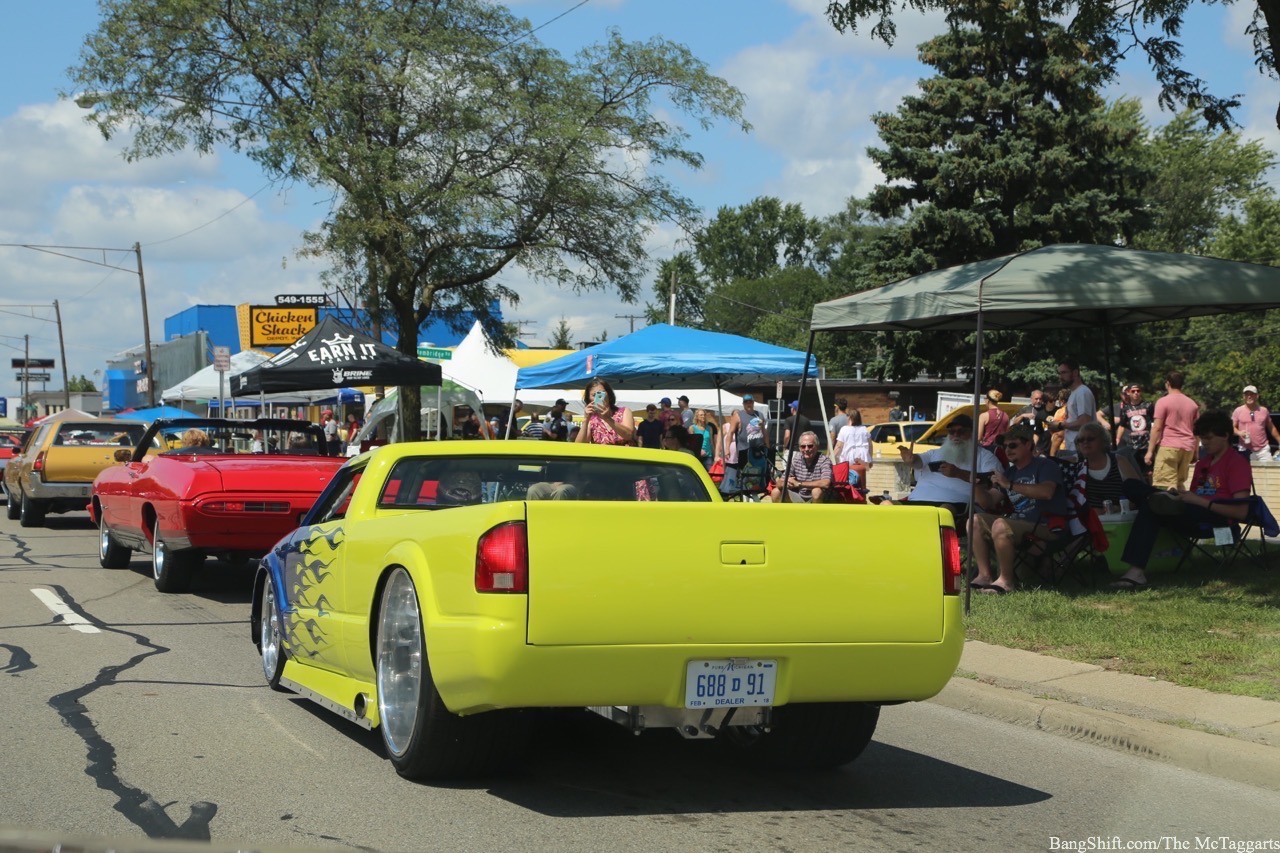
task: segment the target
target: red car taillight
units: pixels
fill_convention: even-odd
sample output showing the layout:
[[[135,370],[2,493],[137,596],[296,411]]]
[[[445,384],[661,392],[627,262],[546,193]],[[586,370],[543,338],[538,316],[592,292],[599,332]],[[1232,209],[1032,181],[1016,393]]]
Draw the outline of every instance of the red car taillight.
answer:
[[[240,501],[225,500],[221,501],[210,501],[202,506],[203,510],[210,513],[288,513],[291,508],[290,503],[286,501]]]
[[[942,528],[942,539],[943,585],[944,595],[955,595],[959,593],[962,568],[958,533],[952,528]]]
[[[48,451],[40,451],[34,461],[32,467],[33,472],[42,472],[44,468],[45,458]]]
[[[475,587],[477,592],[492,593],[526,593],[528,588],[528,554],[527,531],[525,522],[513,522],[497,526],[483,535],[478,542],[475,575]]]

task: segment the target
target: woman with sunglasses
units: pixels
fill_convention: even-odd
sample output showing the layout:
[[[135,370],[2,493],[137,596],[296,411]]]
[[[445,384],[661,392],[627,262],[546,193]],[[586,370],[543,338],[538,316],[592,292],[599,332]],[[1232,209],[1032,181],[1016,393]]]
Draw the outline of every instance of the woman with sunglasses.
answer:
[[[1130,460],[1111,451],[1109,434],[1101,425],[1091,421],[1080,428],[1076,443],[1078,462],[1075,479],[1077,486],[1083,486],[1081,493],[1089,505],[1101,512],[1106,501],[1111,501],[1115,507],[1125,496],[1123,482],[1130,479],[1142,481],[1142,477]]]

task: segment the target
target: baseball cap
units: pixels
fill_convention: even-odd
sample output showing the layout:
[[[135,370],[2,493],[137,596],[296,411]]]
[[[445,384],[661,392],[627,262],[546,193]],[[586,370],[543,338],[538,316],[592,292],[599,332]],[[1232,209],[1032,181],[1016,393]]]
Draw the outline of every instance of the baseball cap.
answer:
[[[745,403],[745,401],[754,401],[754,397],[752,393],[747,393],[742,395],[742,399]]]
[[[789,405],[790,408],[794,410],[799,408],[799,400],[795,401],[792,401]]]
[[[1248,385],[1243,388],[1243,393],[1252,393],[1257,394],[1258,390],[1256,386],[1252,385]]]
[[[949,422],[949,426],[956,426],[971,429],[973,428],[973,422],[972,417],[966,414],[959,414]]]
[[[1142,385],[1139,383],[1131,383],[1124,386],[1123,391],[1127,392],[1134,389],[1141,389]]]
[[[659,401],[661,405],[667,405],[667,406],[671,405],[671,399],[668,397],[664,397]]]
[[[563,407],[567,406],[567,402],[563,398],[555,400],[555,406],[559,407]]]
[[[689,402],[689,398],[685,395],[680,395],[677,399],[679,400],[677,401]]]
[[[325,409],[322,413],[324,415],[331,415],[333,414],[333,410],[329,409]]]

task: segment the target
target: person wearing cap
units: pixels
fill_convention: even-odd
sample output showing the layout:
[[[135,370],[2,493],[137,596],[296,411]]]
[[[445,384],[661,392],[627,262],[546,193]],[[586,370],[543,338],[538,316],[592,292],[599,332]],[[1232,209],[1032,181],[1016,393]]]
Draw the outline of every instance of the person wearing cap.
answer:
[[[782,425],[783,433],[782,446],[785,452],[790,452],[792,448],[792,438],[812,429],[810,419],[799,412],[799,400],[789,403],[789,416],[784,419]]]
[[[722,432],[726,473],[721,485],[722,491],[733,491],[739,488],[739,476],[744,465],[760,467],[766,464],[770,449],[767,409],[756,408],[754,395],[748,392],[742,395],[742,406],[734,410],[724,425]]]
[[[327,409],[322,412],[322,424],[326,445],[326,454],[332,456],[341,455],[341,443],[338,430],[338,424],[331,409]]]
[[[677,399],[678,412],[680,416],[682,425],[688,430],[693,426],[695,419],[695,412],[690,408],[689,399],[686,395],[680,395]]]
[[[973,466],[974,439],[972,418],[966,414],[959,414],[948,423],[946,438],[941,446],[921,453],[914,453],[914,446],[899,446],[902,462],[914,469],[916,486],[904,501],[909,504],[945,506],[960,518],[967,514],[972,489],[970,472]],[[994,474],[1000,467],[999,459],[992,453],[979,446],[977,453],[977,471],[980,476]],[[1030,425],[1019,425],[1031,430]]]
[[[662,439],[666,430],[664,423],[657,416],[657,407],[651,403],[646,406],[644,419],[636,423],[636,431],[641,447],[657,449],[662,448]]]
[[[977,572],[971,586],[985,594],[1002,594],[1013,591],[1018,586],[1015,571],[1017,547],[1029,536],[1044,541],[1052,541],[1063,535],[1071,512],[1062,467],[1052,459],[1035,455],[1034,433],[1030,425],[1020,424],[1007,430],[1003,447],[1009,462],[1008,468],[992,474],[992,487],[975,489],[976,502],[983,508],[971,520],[970,541]],[[1007,499],[1012,508],[1008,515],[994,515],[991,511]]]
[[[1266,407],[1259,404],[1258,391],[1256,385],[1245,385],[1243,392],[1244,404],[1236,408],[1232,414],[1232,425],[1241,450],[1247,452],[1252,462],[1270,462],[1272,458],[1268,437],[1270,436],[1280,443],[1280,433],[1272,421],[1270,412]]]
[[[680,412],[672,408],[672,400],[668,397],[663,397],[659,402],[660,408],[658,412],[658,419],[662,423],[664,430],[674,424],[682,424],[682,418]]]
[[[567,401],[562,398],[557,400],[548,413],[543,428],[542,436],[543,440],[560,441],[565,441],[568,435],[569,421],[565,414],[567,406]]]

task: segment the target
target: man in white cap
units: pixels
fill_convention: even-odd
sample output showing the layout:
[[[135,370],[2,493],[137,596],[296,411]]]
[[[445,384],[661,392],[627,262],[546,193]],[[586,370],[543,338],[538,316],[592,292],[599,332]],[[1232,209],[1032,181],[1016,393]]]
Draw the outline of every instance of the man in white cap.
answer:
[[[1235,409],[1232,415],[1233,429],[1239,441],[1239,447],[1249,453],[1252,462],[1270,462],[1272,458],[1268,436],[1275,438],[1280,444],[1280,433],[1272,421],[1269,410],[1258,403],[1258,388],[1251,384],[1245,386],[1243,390],[1244,404]]]

